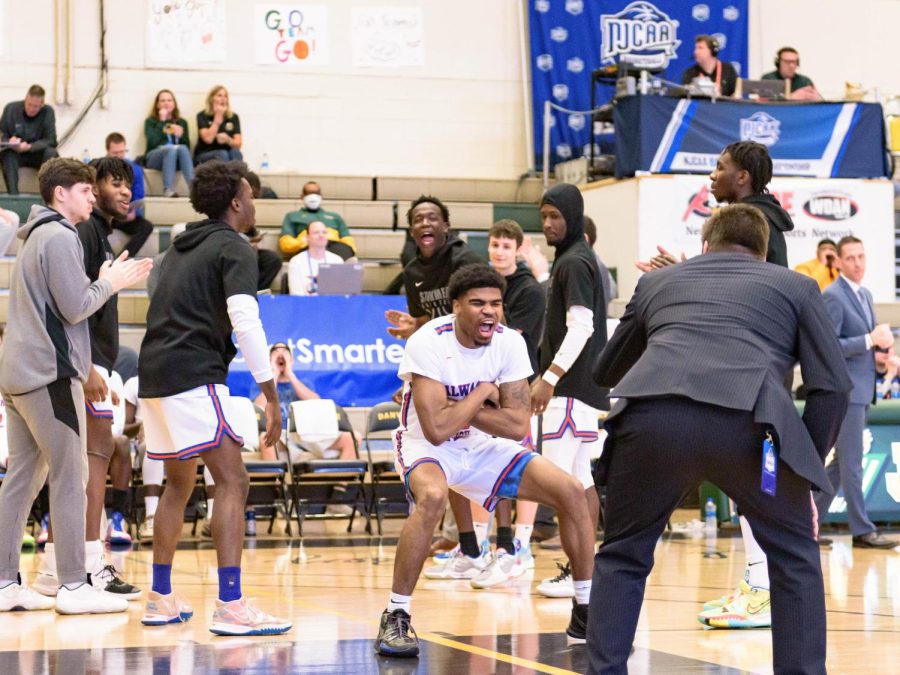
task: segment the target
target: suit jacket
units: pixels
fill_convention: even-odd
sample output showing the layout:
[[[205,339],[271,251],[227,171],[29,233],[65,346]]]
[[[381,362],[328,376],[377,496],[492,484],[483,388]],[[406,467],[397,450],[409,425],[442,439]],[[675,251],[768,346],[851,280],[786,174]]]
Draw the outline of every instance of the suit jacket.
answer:
[[[865,336],[875,327],[866,318],[860,299],[845,279],[841,276],[823,292],[823,297],[826,308],[833,324],[853,386],[850,396],[850,404],[869,404],[873,402],[876,376],[874,354],[872,350],[866,349]],[[874,312],[871,293],[867,289],[862,288],[871,313],[874,321]]]
[[[817,284],[811,279],[743,253],[719,252],[696,257],[681,264],[642,275],[617,329],[594,365],[593,375],[598,385],[615,387],[610,396],[620,398],[607,419],[608,425],[627,407],[628,399],[682,396],[702,403],[753,412],[756,421],[773,429],[780,457],[795,472],[829,493],[833,490],[823,468],[824,457],[833,445],[845,413],[851,382]],[[785,375],[798,360],[809,392],[802,421],[784,384]]]

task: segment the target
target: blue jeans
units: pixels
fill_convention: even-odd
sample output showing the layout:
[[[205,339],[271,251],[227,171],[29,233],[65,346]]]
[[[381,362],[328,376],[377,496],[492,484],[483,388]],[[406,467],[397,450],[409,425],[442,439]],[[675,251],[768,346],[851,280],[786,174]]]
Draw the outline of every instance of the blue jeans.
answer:
[[[242,161],[243,157],[239,149],[219,149],[201,153],[195,157],[195,164],[198,165],[211,160],[218,159],[224,161],[229,161],[233,160]]]
[[[176,171],[180,170],[189,185],[193,179],[194,166],[189,147],[182,144],[169,144],[155,148],[146,154],[145,160],[147,167],[156,170],[161,170],[162,174],[164,191],[171,191],[174,184]]]

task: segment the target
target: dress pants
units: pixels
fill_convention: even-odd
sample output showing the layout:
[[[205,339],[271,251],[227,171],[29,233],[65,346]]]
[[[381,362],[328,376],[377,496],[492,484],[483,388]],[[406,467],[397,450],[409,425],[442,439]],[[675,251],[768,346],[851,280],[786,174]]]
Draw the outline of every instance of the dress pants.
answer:
[[[627,674],[627,663],[641,608],[647,577],[653,566],[654,549],[670,516],[686,494],[708,479],[721,488],[738,504],[768,558],[771,587],[772,635],[775,673],[825,673],[826,617],[819,547],[814,537],[809,483],[779,461],[775,497],[761,491],[762,445],[766,429],[754,421],[753,414],[700,403],[681,397],[630,400],[625,410],[613,419],[601,466],[606,487],[605,539],[596,556],[590,604],[587,639],[591,674]]]
[[[848,408],[835,445],[835,455],[825,469],[828,477],[835,489],[842,488],[847,507],[848,522],[852,536],[860,536],[875,531],[876,527],[869,518],[865,507],[862,486],[863,470],[862,466],[863,450],[863,436],[867,418],[868,405],[851,403]],[[834,496],[820,492],[816,497],[816,505],[819,515],[820,523],[826,516]]]

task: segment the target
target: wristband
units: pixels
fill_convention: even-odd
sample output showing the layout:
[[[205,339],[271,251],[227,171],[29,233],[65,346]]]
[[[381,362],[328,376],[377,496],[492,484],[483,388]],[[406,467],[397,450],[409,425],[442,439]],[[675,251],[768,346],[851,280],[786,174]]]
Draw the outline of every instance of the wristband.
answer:
[[[542,379],[553,387],[555,388],[560,378],[561,377],[549,369],[542,374],[541,379]]]

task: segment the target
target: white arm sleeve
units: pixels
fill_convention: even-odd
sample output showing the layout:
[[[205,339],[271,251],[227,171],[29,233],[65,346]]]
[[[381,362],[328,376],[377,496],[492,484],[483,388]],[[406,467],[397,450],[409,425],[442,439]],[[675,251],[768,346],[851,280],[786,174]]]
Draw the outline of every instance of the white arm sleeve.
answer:
[[[593,320],[593,311],[583,306],[574,305],[568,310],[566,319],[567,333],[554,357],[552,362],[564,371],[568,371],[580,354],[594,331]]]
[[[273,375],[267,351],[267,340],[259,316],[259,307],[255,298],[245,294],[240,294],[227,297],[227,311],[237,337],[238,343],[248,368],[257,384],[273,379]]]

